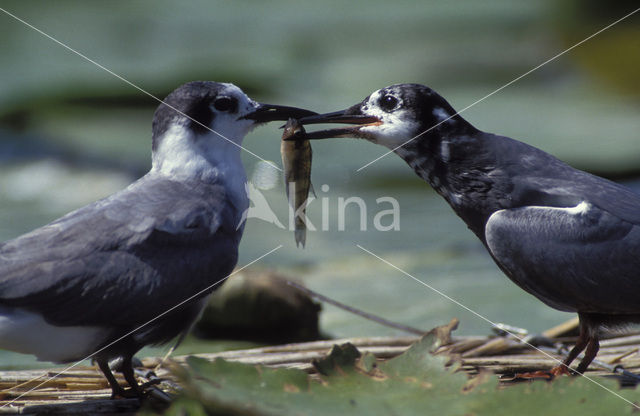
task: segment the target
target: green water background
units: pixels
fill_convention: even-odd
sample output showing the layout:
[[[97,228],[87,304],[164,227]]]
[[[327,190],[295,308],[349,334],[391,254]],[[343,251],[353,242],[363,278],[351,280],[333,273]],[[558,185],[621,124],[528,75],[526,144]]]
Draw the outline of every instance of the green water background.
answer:
[[[605,13],[594,2],[501,0],[363,2],[233,1],[154,2],[4,1],[0,6],[160,98],[182,83],[199,78],[235,83],[257,100],[305,107],[318,111],[334,111],[358,102],[375,89],[398,82],[419,82],[433,87],[457,109],[464,108],[632,10],[634,2],[622,2]],[[356,169],[385,153],[385,149],[357,140],[315,142],[313,180],[317,192],[324,183],[330,188],[317,194],[329,207],[328,231],[308,233],[306,250],[296,249],[292,233],[256,219],[249,219],[241,246],[239,266],[248,263],[281,243],[283,247],[256,265],[297,277],[311,288],[343,302],[397,321],[426,329],[459,317],[461,334],[485,334],[491,325],[362,251],[358,243],[491,320],[539,331],[571,317],[551,309],[513,285],[494,265],[479,242],[446,204],[394,154],[357,173]],[[150,164],[150,129],[156,101],[13,19],[0,12],[0,242],[45,224],[69,211],[121,189],[147,170]],[[640,24],[637,16],[545,66],[466,111],[463,116],[480,129],[514,137],[545,150],[578,167],[626,181],[633,186],[640,166],[639,99]],[[397,331],[380,327],[326,305],[322,317],[322,329],[335,336],[398,335]],[[247,149],[279,165],[279,131],[272,125],[255,130],[243,143]],[[375,199],[390,196],[398,200],[401,214],[399,231],[380,232],[373,229],[373,216],[383,207]],[[368,206],[367,231],[360,231],[357,209],[349,208],[344,231],[337,230],[338,198],[361,196]],[[262,192],[281,222],[286,224],[288,212],[282,184]],[[0,367],[40,366],[31,357],[0,351]],[[178,352],[212,350],[241,345],[190,340]],[[320,199],[309,206],[310,221],[321,224],[323,210]],[[258,161],[247,153],[242,156],[248,173],[253,172]],[[143,353],[158,354],[164,349],[154,349]]]

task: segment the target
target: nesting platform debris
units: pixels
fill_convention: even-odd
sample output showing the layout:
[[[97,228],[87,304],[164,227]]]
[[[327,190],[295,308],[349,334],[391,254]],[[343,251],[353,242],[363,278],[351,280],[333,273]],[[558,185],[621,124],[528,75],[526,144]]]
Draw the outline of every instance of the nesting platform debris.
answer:
[[[57,369],[0,372],[0,414],[89,414],[134,413],[141,406],[137,399],[109,400],[111,391],[105,379],[96,367],[78,366],[50,380],[46,380],[60,372],[63,368]],[[505,387],[514,382],[513,373],[549,369],[562,359],[565,350],[573,345],[575,337],[562,335],[572,328],[566,324],[563,330],[554,329],[543,332],[545,336],[553,335],[554,346],[541,347],[537,350],[509,335],[477,336],[451,336],[451,342],[440,347],[435,353],[451,357],[450,362],[457,362],[459,370],[473,376],[486,369],[497,374]],[[272,346],[216,353],[195,354],[210,361],[217,358],[250,364],[301,369],[314,377],[318,374],[311,361],[325,357],[334,345],[350,342],[363,353],[368,352],[383,360],[393,358],[408,349],[420,337],[409,336],[405,337],[378,337],[350,338]],[[636,373],[640,372],[640,334],[634,334],[602,340],[597,362],[592,365],[587,373],[590,377],[611,375],[613,366],[622,366],[627,370]],[[161,362],[160,358],[149,357],[142,360],[143,368],[136,369],[139,376],[143,376],[153,370],[158,377],[167,381],[157,386],[170,396],[180,388],[173,381],[167,364]],[[171,363],[182,363],[187,357],[180,356],[171,358]],[[142,383],[149,380],[141,377]]]

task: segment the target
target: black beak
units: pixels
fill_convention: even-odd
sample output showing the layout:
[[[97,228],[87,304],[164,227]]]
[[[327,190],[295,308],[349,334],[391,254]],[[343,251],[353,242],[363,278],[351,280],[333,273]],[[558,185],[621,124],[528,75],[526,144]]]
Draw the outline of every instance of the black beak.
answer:
[[[359,108],[356,110],[352,107],[348,109],[335,112],[314,115],[301,118],[299,121],[302,125],[309,124],[335,123],[354,124],[359,125],[377,123],[380,121],[377,117],[365,115],[360,112]]]
[[[253,120],[259,123],[275,121],[285,121],[291,118],[298,119],[317,115],[317,113],[309,110],[294,107],[266,104],[260,103],[257,109],[253,112],[242,117],[242,119],[248,119]]]
[[[304,138],[305,139],[319,139],[341,137],[359,137],[358,130],[362,127],[368,125],[377,125],[381,123],[380,119],[376,117],[363,114],[360,109],[360,103],[347,109],[335,112],[321,114],[304,117],[298,120],[302,125],[313,124],[336,123],[352,124],[356,125],[352,127],[338,128],[309,132],[299,136],[293,136],[292,139]]]

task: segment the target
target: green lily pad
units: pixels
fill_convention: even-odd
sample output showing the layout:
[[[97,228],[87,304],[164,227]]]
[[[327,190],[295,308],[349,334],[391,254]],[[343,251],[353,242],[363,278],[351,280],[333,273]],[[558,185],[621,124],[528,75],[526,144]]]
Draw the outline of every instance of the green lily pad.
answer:
[[[433,330],[401,355],[386,361],[377,360],[370,354],[361,354],[351,343],[335,347],[327,357],[314,363],[321,375],[312,378],[305,372],[295,369],[277,369],[256,365],[249,365],[218,359],[212,362],[193,357],[187,360],[188,368],[175,372],[185,389],[183,394],[166,413],[172,415],[195,414],[220,415],[417,415],[487,415],[578,414],[583,415],[630,414],[633,408],[623,397],[630,399],[638,396],[635,390],[620,390],[614,380],[596,379],[597,384],[585,378],[563,378],[551,383],[540,381],[499,388],[497,377],[485,372],[471,380],[464,374],[444,365],[448,357],[433,354],[434,350],[447,340],[453,325]]]

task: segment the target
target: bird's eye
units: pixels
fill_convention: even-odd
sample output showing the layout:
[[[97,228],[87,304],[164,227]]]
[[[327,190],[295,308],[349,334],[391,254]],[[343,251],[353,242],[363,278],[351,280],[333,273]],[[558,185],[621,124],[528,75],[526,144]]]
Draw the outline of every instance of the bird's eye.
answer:
[[[231,111],[235,108],[235,102],[232,98],[228,97],[219,97],[221,98],[217,98],[214,102],[213,105],[216,110],[224,112]]]
[[[398,99],[395,97],[391,95],[385,95],[379,99],[378,105],[385,111],[390,111],[396,108],[398,104]]]

